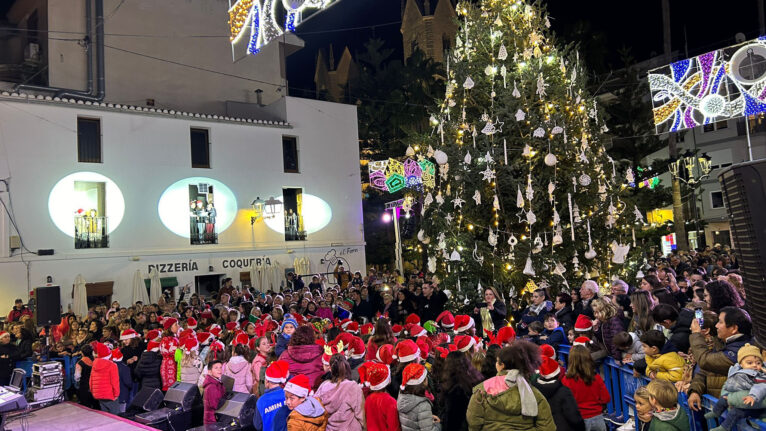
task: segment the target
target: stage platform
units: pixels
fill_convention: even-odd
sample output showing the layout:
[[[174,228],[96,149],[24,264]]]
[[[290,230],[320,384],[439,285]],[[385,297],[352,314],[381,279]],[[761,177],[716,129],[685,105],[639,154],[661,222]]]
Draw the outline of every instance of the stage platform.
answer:
[[[154,430],[154,429],[102,411],[93,410],[71,402],[63,402],[61,403],[31,412],[26,418],[15,418],[5,425],[7,430],[20,431],[24,430],[33,431],[88,431],[92,430],[125,431]]]

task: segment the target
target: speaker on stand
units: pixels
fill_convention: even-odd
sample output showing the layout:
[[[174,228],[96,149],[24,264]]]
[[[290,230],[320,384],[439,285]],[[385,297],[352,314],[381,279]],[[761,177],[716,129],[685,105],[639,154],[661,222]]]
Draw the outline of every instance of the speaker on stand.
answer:
[[[35,313],[36,321],[38,326],[48,326],[54,324],[59,324],[61,319],[61,309],[60,286],[47,286],[43,287],[35,287],[36,306]]]

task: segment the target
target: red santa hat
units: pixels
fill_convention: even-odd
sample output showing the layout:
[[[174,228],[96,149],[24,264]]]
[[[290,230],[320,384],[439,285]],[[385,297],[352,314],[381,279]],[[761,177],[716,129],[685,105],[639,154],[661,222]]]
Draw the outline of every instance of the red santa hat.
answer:
[[[7,336],[10,337],[10,334],[6,331],[0,331],[0,338]]]
[[[197,320],[192,317],[189,317],[187,320],[187,327],[190,329],[196,329],[197,325]]]
[[[408,315],[405,321],[405,324],[419,324],[420,322],[421,321],[419,316],[415,314],[412,313]]]
[[[123,359],[123,354],[120,350],[119,348],[117,349],[112,350],[112,353],[111,357],[112,361],[117,362],[122,361]]]
[[[370,363],[366,370],[366,383],[370,388],[371,390],[376,391],[382,390],[390,384],[391,380],[391,375],[389,367],[387,365],[379,363]]]
[[[344,331],[355,334],[359,332],[359,325],[357,322],[353,321],[348,321],[350,322],[343,323],[341,326]]]
[[[284,390],[286,392],[288,392],[301,398],[305,398],[312,394],[313,394],[309,380],[307,376],[302,374],[299,374],[294,377],[285,385]]]
[[[218,359],[220,354],[222,359],[222,353],[225,348],[224,344],[221,341],[217,340],[215,341],[214,341],[210,344],[209,351],[208,355],[213,354],[213,359]]]
[[[227,331],[230,332],[232,332],[238,329],[239,329],[239,323],[237,322],[227,322],[225,326]]]
[[[369,369],[374,362],[368,361],[360,365],[357,370],[359,377],[359,384],[362,386],[369,386],[369,383],[367,379],[367,373]]]
[[[551,345],[547,344],[544,344],[540,346],[541,357],[544,358],[542,359],[549,358],[555,360],[556,356],[556,353],[554,349]]]
[[[351,333],[343,332],[338,335],[330,344],[338,346],[337,345],[342,342],[343,346],[343,349],[339,349],[339,350],[343,350],[347,349],[351,342],[354,337]]]
[[[178,337],[180,341],[184,340],[188,338],[195,338],[195,334],[194,330],[190,329],[185,329],[180,332]]]
[[[326,366],[330,366],[329,362],[332,356],[338,353],[339,353],[336,347],[330,346],[324,346],[324,352],[322,356],[322,364]]]
[[[473,337],[466,335],[463,335],[455,337],[455,343],[457,350],[463,352],[467,352],[473,348],[475,344],[475,340]]]
[[[416,343],[411,340],[401,340],[396,346],[395,351],[395,355],[391,356],[395,359],[398,359],[400,363],[404,363],[413,361],[417,359],[420,354],[419,349]]]
[[[590,318],[589,319],[586,315],[580,314],[577,319],[574,326],[574,330],[577,332],[584,332],[592,330],[593,324]]]
[[[122,332],[120,336],[120,341],[130,340],[130,339],[138,337],[138,333],[134,330],[130,328],[123,331]]]
[[[515,331],[512,327],[508,326],[504,326],[497,330],[497,335],[492,343],[502,347],[503,344],[512,342],[516,337]]]
[[[268,366],[265,373],[265,379],[270,382],[275,383],[286,383],[289,372],[289,364],[285,361],[281,360],[277,360]]]
[[[539,375],[541,379],[546,380],[551,380],[560,374],[560,368],[558,363],[552,359],[548,357],[544,357],[539,369]]]
[[[170,329],[173,325],[178,323],[177,319],[172,317],[168,317],[164,319],[163,318],[162,324],[165,331],[170,330]]]
[[[146,335],[145,339],[151,341],[157,341],[161,338],[161,334],[159,330],[155,329],[148,331],[147,335]]]
[[[376,352],[376,359],[377,361],[386,365],[391,365],[394,359],[393,357],[394,351],[394,346],[390,344],[387,344],[380,346]]]
[[[362,359],[365,355],[365,345],[362,339],[358,337],[353,337],[350,342],[348,348],[347,353],[351,359]]]
[[[213,319],[214,317],[213,313],[212,312],[210,309],[207,309],[203,311],[202,312],[200,315],[201,318]]]
[[[111,357],[111,350],[109,347],[102,343],[96,343],[95,347],[95,351],[97,358],[102,359],[110,359]]]
[[[160,346],[159,342],[152,340],[148,342],[146,347],[146,351],[149,351],[158,352],[160,348]]]
[[[214,337],[219,338],[222,332],[222,328],[218,325],[216,324],[212,324],[214,325],[211,325],[208,331],[209,332],[214,336]]]
[[[420,355],[422,359],[426,359],[432,347],[430,343],[428,341],[428,337],[424,336],[420,336],[422,337],[419,337],[416,343],[420,351]]]
[[[437,346],[435,348],[438,352],[441,359],[442,357],[442,359],[446,358],[449,353],[449,350],[445,348]]]
[[[468,330],[474,327],[474,320],[470,316],[466,315],[455,315],[454,332],[456,333],[460,333]]]
[[[428,333],[424,328],[417,324],[412,324],[409,328],[409,330],[410,336],[415,337],[419,337],[424,336]]]
[[[404,390],[406,386],[416,386],[422,384],[425,380],[427,376],[427,373],[426,369],[423,365],[415,363],[411,363],[405,367],[402,373],[402,385],[400,386],[400,390]]]
[[[212,340],[213,339],[213,335],[211,333],[207,332],[200,332],[195,335],[200,345],[205,345],[209,344]]]
[[[447,310],[445,310],[437,316],[436,321],[439,324],[444,328],[448,329],[454,327],[455,322],[455,318],[451,312]]]
[[[403,329],[402,325],[396,324],[392,326],[392,331],[395,336],[400,336],[401,333]]]
[[[588,337],[582,336],[581,336],[574,339],[573,346],[586,346],[591,343],[591,341]]]
[[[198,349],[199,344],[196,338],[194,337],[190,337],[185,339],[182,345],[182,349],[187,353],[189,353],[192,351],[197,351]]]
[[[368,323],[361,326],[361,335],[373,335],[374,333],[374,326],[372,323]]]
[[[234,338],[231,343],[231,346],[234,347],[238,345],[239,344],[243,344],[247,345],[249,341],[249,337],[246,333],[242,332],[242,333],[237,334]]]

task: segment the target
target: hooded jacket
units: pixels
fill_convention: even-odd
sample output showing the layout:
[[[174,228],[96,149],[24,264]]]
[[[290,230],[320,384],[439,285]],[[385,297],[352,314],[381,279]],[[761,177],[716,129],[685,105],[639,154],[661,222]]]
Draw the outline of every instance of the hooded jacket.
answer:
[[[203,367],[203,364],[199,357],[195,357],[189,362],[186,361],[186,358],[182,359],[180,366],[180,381],[186,383],[197,384]]]
[[[260,354],[256,354],[256,355],[252,362],[251,370],[253,381],[253,388],[252,393],[259,395],[262,395],[265,391],[265,370],[268,365],[268,359]]]
[[[253,378],[250,367],[250,363],[243,356],[233,356],[229,361],[224,368],[223,374],[231,377],[234,379],[233,392],[250,393],[253,385]]]
[[[132,378],[132,374],[129,366],[122,362],[123,361],[114,362],[117,366],[120,386],[120,390],[118,399],[120,403],[127,404],[130,402],[130,398],[134,383]]]
[[[323,348],[315,343],[310,345],[306,345],[288,346],[288,349],[280,355],[279,359],[286,361],[289,365],[289,371],[291,375],[303,374],[308,377],[310,385],[313,387],[314,383],[324,372],[321,360],[323,352]]]
[[[160,372],[162,358],[159,352],[145,351],[139,360],[135,370],[136,377],[141,381],[141,389],[148,387],[151,388],[162,388],[162,382]]]
[[[673,344],[678,352],[689,353],[690,345],[689,339],[691,334],[690,327],[691,323],[694,318],[694,312],[688,309],[682,308],[680,312],[675,324],[670,329],[671,334],[668,340],[669,343]]]
[[[328,424],[328,416],[326,411],[320,402],[315,398],[309,395],[305,400],[292,411],[288,417],[287,424],[287,431],[325,431]]]
[[[689,419],[684,409],[677,405],[675,415],[668,419],[661,418],[658,414],[655,414],[650,423],[649,431],[685,431],[690,429]]]
[[[204,389],[203,402],[204,412],[203,423],[206,424],[216,423],[215,412],[219,407],[220,401],[225,393],[225,389],[221,381],[215,378],[210,375],[206,375],[203,385]]]
[[[273,423],[278,411],[285,406],[285,397],[284,390],[280,387],[276,387],[267,390],[259,397],[256,403],[256,410],[253,416],[253,425],[256,431],[268,431],[276,429],[282,429],[284,424],[280,427],[274,427]]]
[[[656,378],[663,380],[667,380],[673,383],[682,380],[685,362],[675,350],[675,346],[670,343],[666,343],[658,355],[653,356],[649,355],[645,355],[645,360],[647,364],[647,374],[652,371],[656,372]]]
[[[552,416],[550,406],[541,393],[535,388],[531,386],[538,408],[538,417],[532,417],[522,416],[520,392],[517,386],[509,387],[505,381],[505,370],[499,375],[489,379],[474,387],[472,396],[470,400],[466,417],[470,431],[490,431],[523,430],[554,431],[556,427]]]
[[[430,401],[424,397],[400,392],[397,402],[397,406],[399,414],[400,423],[403,431],[417,431],[421,430],[428,431],[436,431],[441,430],[441,425],[434,422],[432,408]]]
[[[316,392],[315,396],[323,405],[328,415],[328,420],[327,431],[361,431],[365,428],[364,405],[364,397],[361,387],[355,382],[348,379],[336,384],[331,381],[326,381],[321,384]]]
[[[551,408],[551,412],[556,426],[556,431],[585,431],[585,425],[574,397],[570,389],[562,384],[558,377],[552,380],[545,380],[537,379],[532,385],[539,390],[548,402]]]
[[[92,370],[90,376],[90,388],[94,398],[97,400],[103,400],[114,401],[120,396],[120,384],[119,371],[116,365],[112,360],[99,358],[94,360]]]

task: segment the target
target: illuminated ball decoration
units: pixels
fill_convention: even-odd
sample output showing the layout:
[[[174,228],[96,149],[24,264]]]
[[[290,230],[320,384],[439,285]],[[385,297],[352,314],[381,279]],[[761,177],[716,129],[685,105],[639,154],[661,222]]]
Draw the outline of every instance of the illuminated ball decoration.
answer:
[[[231,189],[221,182],[212,178],[202,177],[191,177],[177,181],[168,187],[161,195],[158,205],[158,212],[160,219],[165,227],[176,235],[186,238],[190,238],[190,200],[189,185],[207,184],[213,188],[213,203],[217,213],[216,218],[215,230],[219,234],[227,229],[234,222],[238,209],[236,199]]]
[[[332,218],[332,210],[329,204],[319,197],[310,194],[302,193],[301,211],[304,230],[309,234],[317,232],[327,226]],[[269,228],[274,231],[283,234],[285,233],[285,226],[284,205],[279,205],[274,218],[265,218],[264,221]],[[277,200],[284,202],[284,196],[277,196]]]
[[[48,208],[51,219],[57,228],[65,234],[74,238],[75,228],[74,218],[78,214],[86,213],[98,207],[98,198],[97,193],[75,190],[75,182],[81,182],[104,183],[104,206],[105,214],[96,214],[100,216],[106,216],[108,221],[108,233],[113,232],[120,224],[123,218],[125,210],[125,203],[123,195],[116,183],[104,175],[92,172],[78,172],[66,176],[57,182],[51,190],[48,201]]]
[[[711,94],[704,97],[700,102],[700,111],[707,117],[714,117],[722,114],[724,110],[726,103],[726,99],[722,96],[718,94]]]

